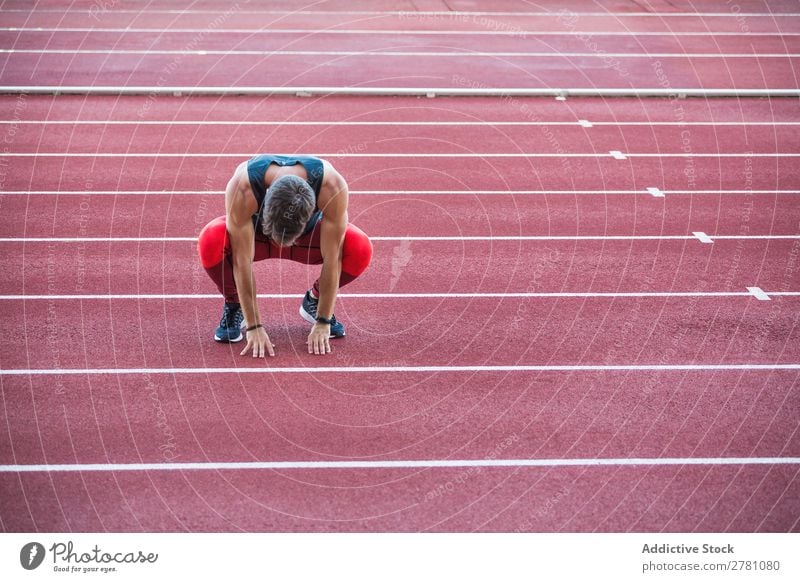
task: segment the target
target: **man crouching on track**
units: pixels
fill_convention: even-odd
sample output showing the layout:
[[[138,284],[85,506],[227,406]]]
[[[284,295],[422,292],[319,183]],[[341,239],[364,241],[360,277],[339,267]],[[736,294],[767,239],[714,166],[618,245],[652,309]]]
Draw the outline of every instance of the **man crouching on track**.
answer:
[[[219,342],[241,342],[243,322],[246,327],[246,345],[240,355],[252,352],[253,357],[275,356],[275,350],[263,325],[258,306],[252,262],[266,259],[283,258],[307,264],[322,264],[321,275],[306,293],[300,308],[300,315],[313,326],[307,340],[309,353],[324,354],[331,352],[329,339],[345,336],[345,326],[334,317],[334,308],[339,287],[351,282],[366,270],[372,258],[372,244],[364,232],[348,222],[348,189],[345,180],[327,161],[308,156],[259,155],[238,166],[226,189],[226,215],[215,219],[205,226],[199,237],[198,248],[201,263],[225,299],[223,314],[214,339]]]

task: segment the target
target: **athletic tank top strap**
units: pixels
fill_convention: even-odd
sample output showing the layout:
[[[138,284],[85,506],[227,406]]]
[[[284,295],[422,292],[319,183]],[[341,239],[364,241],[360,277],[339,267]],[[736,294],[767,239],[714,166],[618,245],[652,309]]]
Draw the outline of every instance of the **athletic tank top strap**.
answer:
[[[254,196],[259,207],[253,217],[257,233],[261,233],[260,217],[267,190],[264,181],[265,175],[272,163],[281,166],[292,166],[298,164],[303,166],[307,174],[307,182],[315,192],[315,209],[303,232],[305,234],[311,231],[321,218],[322,214],[317,205],[324,174],[324,167],[321,159],[310,156],[285,156],[268,154],[256,155],[249,160],[247,166],[248,176]]]

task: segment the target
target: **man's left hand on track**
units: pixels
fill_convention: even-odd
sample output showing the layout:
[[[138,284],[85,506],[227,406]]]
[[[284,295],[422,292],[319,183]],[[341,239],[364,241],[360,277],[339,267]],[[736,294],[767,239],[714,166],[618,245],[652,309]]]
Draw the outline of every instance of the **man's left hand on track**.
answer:
[[[312,328],[307,341],[309,354],[323,355],[331,352],[330,343],[330,324],[316,323]]]

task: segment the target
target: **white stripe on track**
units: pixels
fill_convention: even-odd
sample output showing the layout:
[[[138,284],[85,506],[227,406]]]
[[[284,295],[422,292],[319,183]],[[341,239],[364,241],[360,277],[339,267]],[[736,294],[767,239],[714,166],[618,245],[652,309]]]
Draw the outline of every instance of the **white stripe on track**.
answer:
[[[460,299],[467,298],[484,299],[489,298],[498,299],[521,298],[605,298],[662,297],[752,297],[752,292],[717,292],[687,291],[685,292],[539,292],[475,293],[340,293],[337,297],[345,299]],[[0,295],[0,301],[80,300],[220,300],[221,296],[216,294],[84,294],[82,295]],[[257,294],[259,299],[301,299],[304,294]],[[780,291],[778,292],[765,292],[771,296],[782,296],[793,297],[800,296],[800,292]]]
[[[678,458],[662,457],[658,458],[611,458],[531,459],[459,459],[343,461],[275,461],[219,462],[147,463],[115,463],[0,465],[0,473],[149,471],[248,470],[395,469],[454,468],[476,467],[493,468],[554,467],[589,467],[710,465],[717,466],[740,465],[800,465],[800,457],[690,457]]]
[[[604,158],[615,159],[610,152],[572,153],[435,153],[428,152],[406,153],[368,153],[335,152],[309,154],[321,158],[449,158]],[[89,153],[55,152],[10,152],[3,154],[3,157],[66,158],[226,158],[249,159],[253,155],[242,153],[196,153],[126,152],[122,153],[96,152]],[[748,152],[724,153],[698,152],[648,153],[637,153],[619,152],[627,158],[707,158],[800,157],[800,153],[770,153]],[[296,154],[284,153],[275,155],[291,156]]]
[[[769,37],[799,36],[800,32],[706,31],[580,31],[566,29],[561,31],[547,30],[523,30],[519,29],[497,30],[448,30],[380,29],[376,30],[362,29],[336,29],[242,28],[95,28],[69,27],[0,27],[0,32],[49,33],[96,33],[141,34],[156,33],[160,36],[167,34],[200,34],[204,35],[225,34],[235,34],[256,35],[267,34],[271,36],[282,34],[327,35],[325,34],[413,36],[510,36],[514,37],[535,36],[621,36],[710,37],[716,36]]]
[[[299,56],[407,57],[434,57],[439,58],[456,57],[546,58],[550,57],[567,58],[629,58],[633,59],[650,58],[735,59],[743,58],[760,59],[768,58],[783,59],[800,57],[798,53],[628,53],[592,52],[492,52],[470,51],[423,52],[399,51],[348,51],[234,50],[179,50],[125,49],[118,50],[104,49],[0,49],[0,54],[73,55],[102,55],[106,57],[119,55],[168,56],[255,56],[259,57],[282,56]]]
[[[353,190],[349,191],[349,195],[637,195],[648,194],[645,189],[639,190]],[[189,196],[204,195],[223,195],[223,191],[149,190],[105,191],[55,191],[51,190],[41,191],[16,191],[0,191],[0,196],[9,195],[58,196],[64,195],[71,196],[164,195],[185,195]],[[800,190],[678,190],[664,189],[663,192],[675,195],[718,194],[792,194],[800,194]]]
[[[506,88],[480,87],[410,87],[318,86],[314,87],[284,86],[131,86],[91,85],[87,86],[69,85],[54,86],[34,85],[0,86],[0,93],[34,95],[124,95],[143,96],[168,95],[177,97],[202,95],[209,96],[236,95],[274,96],[278,95],[309,96],[349,95],[451,97],[461,96],[522,97],[555,97],[559,100],[565,100],[568,96],[601,97],[699,97],[703,98],[730,97],[770,97],[800,97],[800,88],[772,88],[768,89],[748,88],[638,87],[620,88],[616,87],[530,88],[510,87]]]
[[[108,121],[98,120],[0,120],[1,125],[53,125],[152,126],[307,126],[321,127],[332,126],[405,126],[413,127],[422,126],[450,126],[481,127],[510,126],[552,126],[589,127],[579,121],[546,121],[534,122],[512,121],[474,121],[468,122],[456,121],[296,121],[196,120],[112,120]],[[746,122],[679,122],[650,122],[644,121],[622,122],[599,122],[591,121],[592,126],[635,126],[639,127],[662,126],[673,126],[677,127],[692,126],[724,127],[759,126],[767,127],[782,126],[799,126],[800,122],[788,121]]]
[[[614,235],[604,236],[545,236],[385,236],[370,236],[371,241],[424,241],[431,242],[488,241],[605,241],[609,240],[626,241],[649,240],[698,240],[695,235],[644,235],[618,236]],[[88,243],[111,242],[196,242],[198,237],[18,237],[2,237],[0,243]],[[800,235],[709,235],[715,240],[789,240],[800,239]]]
[[[257,368],[149,368],[20,369],[0,369],[0,376],[105,375],[135,375],[148,374],[152,375],[219,374],[287,374],[310,373],[424,373],[531,372],[606,372],[629,371],[723,371],[800,370],[800,364],[692,364],[638,365],[525,365],[465,366],[375,366],[353,367],[268,367],[264,365]]]
[[[348,15],[400,16],[409,21],[426,19],[432,16],[443,16],[451,19],[455,17],[486,16],[539,17],[564,18],[561,12],[533,11],[528,12],[476,11],[380,11],[358,10],[343,11],[333,10],[269,10],[237,10],[235,14],[253,14],[257,15],[270,14],[291,16],[324,15],[330,16]],[[578,17],[607,17],[615,19],[633,17],[693,17],[697,18],[710,17],[767,17],[771,19],[783,17],[799,17],[800,13],[788,12],[743,12],[739,11],[717,12],[606,12],[575,12]],[[147,14],[174,14],[181,15],[204,14],[220,15],[220,11],[196,9],[148,9]],[[9,9],[4,8],[3,12],[16,12],[34,15],[40,13],[56,13],[63,16],[65,10],[44,8],[28,9]],[[134,14],[141,17],[142,10],[124,9],[111,9],[103,13],[108,15],[123,14]],[[81,13],[97,15],[100,7],[87,9],[70,8],[70,13]]]

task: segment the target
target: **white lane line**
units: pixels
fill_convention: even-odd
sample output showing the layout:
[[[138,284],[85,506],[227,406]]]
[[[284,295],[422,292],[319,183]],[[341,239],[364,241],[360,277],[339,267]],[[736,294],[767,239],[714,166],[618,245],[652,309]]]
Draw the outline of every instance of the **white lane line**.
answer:
[[[99,375],[135,375],[148,374],[152,375],[187,374],[287,374],[310,373],[442,373],[511,372],[606,372],[629,371],[731,371],[800,370],[800,364],[684,364],[662,365],[507,365],[485,366],[375,366],[353,367],[268,367],[264,365],[256,368],[124,368],[72,369],[68,368],[48,369],[0,369],[0,376]]]
[[[252,121],[245,120],[229,121],[178,120],[174,121],[158,120],[137,121],[133,120],[114,120],[110,121],[94,120],[0,120],[0,124],[25,125],[148,125],[204,126],[209,125],[234,126],[372,126],[465,126],[469,127],[478,126],[572,126],[581,125],[580,121],[551,121],[529,122],[507,121],[362,121]],[[791,125],[795,123],[784,123],[772,122],[764,125]],[[648,126],[652,124],[642,122],[641,125]],[[795,124],[800,126],[800,121]]]
[[[665,197],[665,196],[664,192],[660,189],[656,187],[649,187],[648,186],[647,191],[651,196],[656,197]]]
[[[452,468],[479,467],[487,468],[556,467],[658,466],[711,465],[717,466],[740,465],[800,465],[800,457],[734,457],[634,458],[621,458],[513,459],[454,459],[346,461],[276,461],[149,463],[96,463],[74,464],[28,464],[0,465],[0,473],[61,472],[110,472],[133,471],[189,471],[264,470],[399,469]]]
[[[275,120],[271,121],[255,120],[93,120],[19,120],[8,119],[0,121],[4,125],[90,125],[113,126],[235,126],[310,126],[314,127],[339,126],[375,127],[388,126],[428,127],[451,126],[479,127],[512,126],[528,127],[533,126],[565,126],[569,127],[616,126],[646,127],[655,126],[667,126],[682,127],[686,126],[729,127],[760,126],[764,127],[785,126],[800,126],[800,122],[788,121],[744,122],[683,122],[679,121],[669,122],[647,122],[643,121],[621,122],[591,122],[587,120],[569,121],[358,121],[311,121]]]
[[[631,87],[627,88],[601,87],[548,88],[542,87],[521,88],[517,87],[500,88],[484,87],[447,87],[431,88],[409,87],[319,86],[313,87],[283,86],[133,86],[91,85],[87,86],[69,85],[52,86],[34,85],[9,85],[0,87],[0,93],[34,95],[72,94],[85,95],[129,95],[140,96],[169,95],[178,97],[203,95],[208,96],[238,95],[273,96],[282,95],[307,96],[349,95],[387,96],[425,96],[434,95],[438,97],[474,96],[512,97],[553,97],[562,100],[569,96],[606,97],[663,97],[672,98],[676,96],[709,98],[716,97],[800,97],[800,89],[794,88],[697,88]]]
[[[350,195],[462,195],[601,195],[642,195],[642,190],[349,190]],[[195,190],[101,190],[67,191],[50,190],[34,191],[13,190],[5,191],[0,190],[0,196],[63,196],[117,196],[130,195],[141,196],[164,195],[194,196],[201,195],[210,195],[223,196],[223,191]],[[668,190],[670,194],[684,195],[707,194],[727,194],[731,195],[746,194],[767,194],[790,195],[800,194],[800,190]],[[647,188],[648,193],[654,196],[665,194],[657,188]]]
[[[542,298],[633,298],[692,297],[751,297],[751,292],[718,292],[698,291],[676,292],[539,292],[475,293],[349,293],[338,294],[339,299],[462,299],[466,298],[477,299]],[[160,300],[220,300],[221,296],[217,294],[85,294],[81,295],[0,295],[0,301],[48,301],[133,300],[137,301]],[[258,294],[259,299],[300,299],[304,294]],[[795,297],[800,296],[800,291],[782,291],[768,293],[775,296]]]
[[[701,242],[707,244],[712,244],[713,240],[705,233],[701,231],[691,233]]]
[[[486,241],[490,242],[511,241],[607,241],[611,240],[624,241],[651,240],[693,240],[698,238],[694,235],[610,235],[606,236],[580,235],[555,235],[551,236],[543,235],[517,236],[370,236],[371,241],[424,241],[435,242]],[[154,242],[197,242],[197,237],[2,237],[0,243],[88,243],[111,242],[137,243]],[[800,239],[800,234],[796,235],[714,235],[714,239],[729,240],[789,240]]]
[[[611,156],[616,159],[637,158],[705,158],[800,157],[800,153],[769,153],[747,152],[725,153],[698,152],[648,153],[624,153],[615,150],[608,153],[497,153],[493,152],[479,153],[436,153],[428,152],[406,153],[359,153],[349,152],[315,153],[309,155],[324,158],[489,158],[602,158]],[[156,152],[120,152],[116,153],[104,152],[11,152],[2,154],[4,157],[63,158],[226,158],[249,159],[253,154],[241,153],[202,153],[194,152],[184,153],[172,152],[168,153]],[[279,155],[291,156],[296,154],[284,153]]]
[[[272,36],[284,34],[319,35],[365,35],[382,36],[386,35],[399,36],[509,36],[514,37],[537,36],[608,36],[612,37],[649,36],[680,37],[704,37],[725,36],[748,37],[780,37],[799,36],[800,32],[714,31],[596,31],[556,30],[522,30],[517,28],[502,30],[445,30],[383,29],[376,30],[332,28],[318,29],[264,28],[132,28],[45,27],[0,27],[0,32],[47,33],[53,32],[64,33],[158,34],[159,37],[171,34],[196,34],[209,35],[222,34],[267,35]]]
[[[626,59],[764,59],[792,59],[800,57],[800,53],[631,53],[591,52],[497,52],[471,51],[385,51],[381,50],[359,51],[334,50],[330,51],[300,50],[208,50],[98,49],[0,49],[0,54],[20,55],[103,55],[104,57],[137,55],[146,56],[222,56],[243,57],[247,56],[266,57],[296,56],[345,57],[406,57],[422,58],[426,57],[445,58],[455,57],[520,58],[582,58],[605,59],[609,58]]]
[[[408,23],[418,20],[423,20],[432,16],[442,16],[452,18],[459,16],[467,17],[480,16],[512,16],[516,19],[530,17],[564,18],[561,12],[546,11],[514,12],[490,11],[405,11],[391,10],[387,11],[353,10],[348,11],[330,10],[237,10],[235,14],[253,14],[257,15],[270,14],[290,16],[323,15],[329,16],[348,15],[400,16],[403,21]],[[800,16],[800,13],[786,12],[743,12],[737,11],[723,12],[577,12],[577,16],[605,17],[615,19],[637,17],[691,17],[695,18],[712,17],[764,17],[772,20],[778,18]],[[180,15],[203,14],[220,15],[219,10],[185,9],[148,9],[147,14],[175,14]],[[9,9],[3,8],[4,12],[18,12],[33,15],[41,13],[56,13],[63,15],[65,10],[44,8],[26,9]],[[141,17],[142,9],[111,9],[106,14],[111,15],[131,13]],[[97,15],[99,11],[98,6],[87,9],[70,9],[70,13]],[[473,23],[480,24],[480,22],[473,19]]]
[[[757,299],[761,301],[767,301],[771,300],[768,294],[763,291],[760,287],[747,287],[748,292]]]

